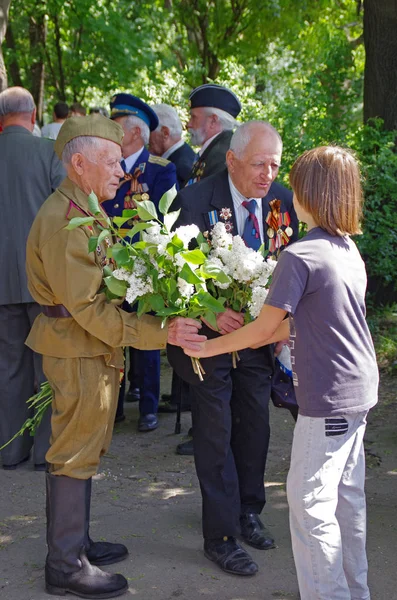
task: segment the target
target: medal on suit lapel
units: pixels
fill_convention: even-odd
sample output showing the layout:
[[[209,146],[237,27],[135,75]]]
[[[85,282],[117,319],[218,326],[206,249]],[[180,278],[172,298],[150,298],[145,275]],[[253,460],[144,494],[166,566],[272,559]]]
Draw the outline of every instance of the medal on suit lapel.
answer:
[[[293,233],[292,227],[290,226],[291,220],[290,216],[288,212],[281,212],[281,200],[275,199],[269,202],[270,210],[266,218],[266,222],[269,226],[266,233],[269,240],[269,252],[273,254],[278,253],[283,246],[287,245]]]

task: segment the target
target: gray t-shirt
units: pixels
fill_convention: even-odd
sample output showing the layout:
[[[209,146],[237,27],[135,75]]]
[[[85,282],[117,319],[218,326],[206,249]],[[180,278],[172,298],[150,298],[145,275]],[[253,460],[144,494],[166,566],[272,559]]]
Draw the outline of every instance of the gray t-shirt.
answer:
[[[42,127],[41,136],[49,139],[56,140],[60,130],[64,122],[60,123],[52,122]]]
[[[305,416],[322,417],[364,411],[375,405],[377,401],[378,375],[375,352],[365,317],[366,272],[364,264],[354,242],[348,237],[333,236],[317,226],[308,232],[306,236],[285,249],[281,254],[274,273],[266,304],[286,310],[289,314],[291,353],[294,383],[300,414]]]

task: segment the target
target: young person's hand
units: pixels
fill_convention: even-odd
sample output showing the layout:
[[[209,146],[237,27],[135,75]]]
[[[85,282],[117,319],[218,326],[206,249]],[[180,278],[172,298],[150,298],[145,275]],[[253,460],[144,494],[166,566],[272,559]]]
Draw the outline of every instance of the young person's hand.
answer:
[[[206,346],[207,342],[205,341],[195,345],[201,347],[197,350],[191,350],[190,348],[184,347],[183,349],[186,355],[190,356],[194,358],[206,358],[208,357],[208,353],[206,351]]]

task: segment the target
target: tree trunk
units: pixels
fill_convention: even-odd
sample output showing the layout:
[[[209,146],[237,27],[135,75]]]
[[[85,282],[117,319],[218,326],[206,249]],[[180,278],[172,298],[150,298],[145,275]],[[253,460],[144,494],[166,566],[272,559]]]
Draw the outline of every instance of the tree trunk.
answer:
[[[397,130],[397,0],[364,0],[364,41],[366,53],[364,84],[364,122],[371,118],[378,117],[383,118],[385,129],[390,130]]]
[[[14,86],[18,86],[23,87],[23,85],[18,62],[15,41],[11,24],[9,22],[6,32],[5,38],[7,47],[13,51],[12,58],[8,63],[8,70],[11,77],[13,87]]]
[[[0,92],[7,88],[7,76],[1,47],[4,39],[7,27],[9,6],[10,6],[11,0],[0,0]]]
[[[35,15],[30,17],[29,28],[29,37],[32,56],[36,56],[31,66],[31,92],[35,101],[37,109],[38,122],[42,125],[44,93],[45,65],[44,61],[46,41],[46,23],[44,10],[37,11]]]

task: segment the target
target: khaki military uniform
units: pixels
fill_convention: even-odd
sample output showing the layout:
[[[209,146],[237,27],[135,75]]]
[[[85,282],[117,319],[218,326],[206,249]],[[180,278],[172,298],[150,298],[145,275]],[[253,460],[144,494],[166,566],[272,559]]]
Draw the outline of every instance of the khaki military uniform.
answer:
[[[46,456],[52,473],[86,480],[96,473],[100,457],[107,449],[110,443],[118,395],[119,371],[123,366],[122,346],[133,346],[142,350],[160,349],[166,346],[167,328],[161,329],[159,319],[146,315],[138,319],[135,313],[126,313],[115,303],[110,303],[100,290],[103,286],[103,267],[107,263],[106,252],[111,240],[106,240],[92,253],[88,253],[88,241],[91,235],[99,235],[98,225],[79,227],[70,231],[65,229],[71,218],[83,216],[89,212],[87,195],[75,184],[67,178],[42,206],[34,222],[27,241],[27,270],[29,291],[39,305],[52,306],[63,305],[72,317],[56,318],[39,314],[25,343],[43,356],[43,369],[54,392],[51,446]]]

